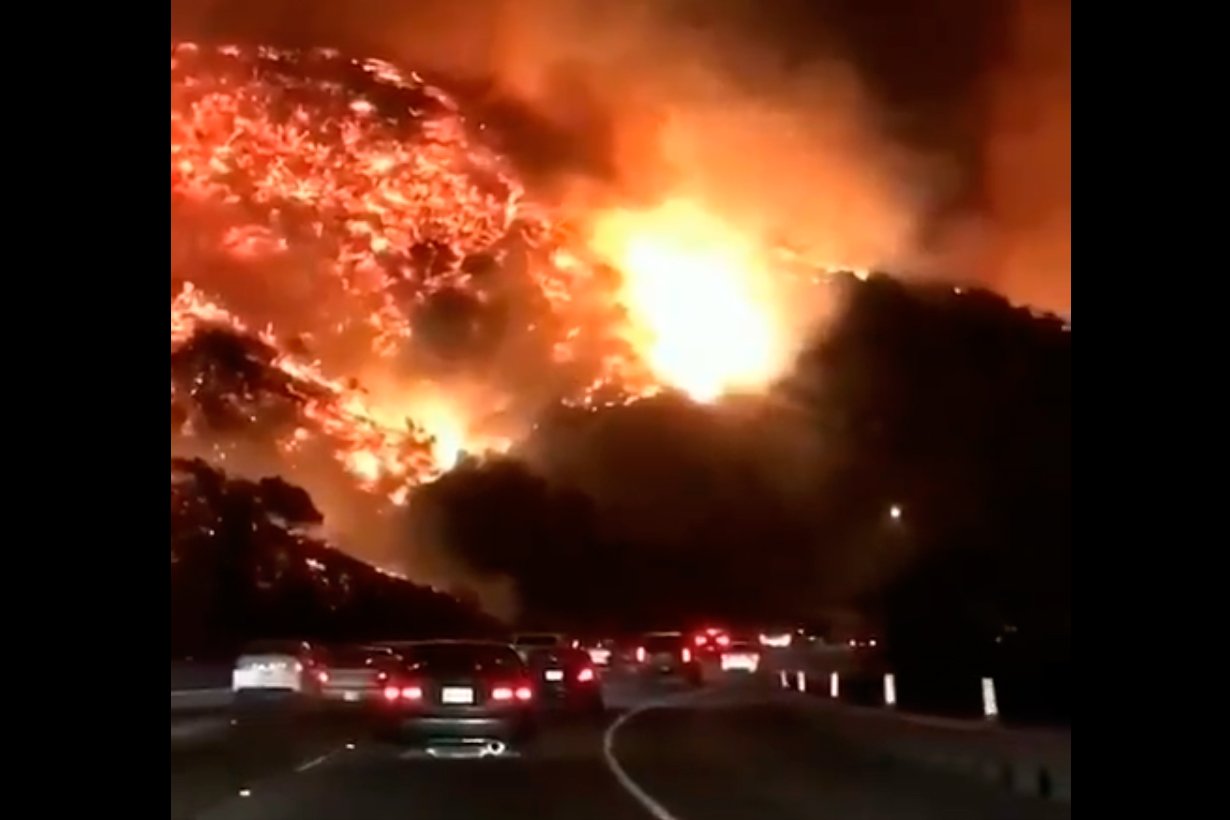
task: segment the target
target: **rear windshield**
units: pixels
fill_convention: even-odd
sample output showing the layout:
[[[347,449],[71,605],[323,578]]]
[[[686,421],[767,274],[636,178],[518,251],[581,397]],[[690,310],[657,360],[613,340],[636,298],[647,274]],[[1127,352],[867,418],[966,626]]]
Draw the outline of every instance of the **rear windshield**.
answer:
[[[356,646],[358,647],[341,647],[333,649],[330,654],[330,660],[332,665],[340,667],[362,667],[384,660],[388,660],[395,657],[391,649],[379,647]]]
[[[422,644],[401,648],[401,654],[408,664],[416,668],[434,671],[464,670],[469,671],[516,671],[522,668],[521,659],[511,647],[494,644]]]
[[[682,640],[682,636],[678,635],[658,635],[656,636],[647,636],[644,640],[643,645],[647,651],[653,652],[677,649],[681,644]]]
[[[551,634],[543,634],[541,635],[520,635],[515,637],[515,644],[519,646],[534,647],[553,647],[558,645],[562,642],[559,636]]]
[[[534,649],[528,652],[526,659],[533,667],[548,666],[559,666],[570,667],[588,665],[590,661],[588,653],[582,650],[567,648],[550,648],[548,649]]]
[[[243,654],[250,655],[268,654],[297,655],[308,650],[303,642],[292,641],[266,640],[253,642],[244,648]]]

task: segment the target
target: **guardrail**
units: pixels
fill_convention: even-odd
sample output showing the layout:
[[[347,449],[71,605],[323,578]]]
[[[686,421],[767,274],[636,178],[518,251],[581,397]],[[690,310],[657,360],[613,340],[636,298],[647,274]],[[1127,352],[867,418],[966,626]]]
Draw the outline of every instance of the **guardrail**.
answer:
[[[865,698],[870,688],[879,690],[871,700],[879,706],[854,704],[844,700],[843,673],[834,669],[818,671],[814,665],[809,669],[778,669],[773,672],[781,688],[797,694],[805,709],[824,718],[826,726],[852,743],[899,760],[931,768],[980,777],[1024,794],[1071,803],[1071,729],[1041,729],[1004,726],[1000,721],[994,680],[987,678],[981,680],[982,718],[950,718],[915,713],[898,709],[898,680],[892,672],[878,675],[875,688],[866,686],[866,677],[857,678]]]
[[[213,664],[198,664],[187,662],[171,662],[171,709],[173,716],[177,713],[198,712],[222,709],[230,705],[233,698],[230,682],[231,665]]]

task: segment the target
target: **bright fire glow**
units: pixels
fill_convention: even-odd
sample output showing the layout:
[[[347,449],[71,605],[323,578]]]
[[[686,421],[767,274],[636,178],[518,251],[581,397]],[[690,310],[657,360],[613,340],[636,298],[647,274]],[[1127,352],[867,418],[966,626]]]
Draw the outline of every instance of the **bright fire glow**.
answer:
[[[630,317],[629,341],[641,352],[658,378],[681,389],[697,401],[708,402],[733,389],[761,387],[778,372],[784,353],[770,296],[763,290],[770,278],[757,245],[690,201],[675,199],[649,211],[615,210],[596,219],[590,242],[594,253],[624,274],[621,297]]]

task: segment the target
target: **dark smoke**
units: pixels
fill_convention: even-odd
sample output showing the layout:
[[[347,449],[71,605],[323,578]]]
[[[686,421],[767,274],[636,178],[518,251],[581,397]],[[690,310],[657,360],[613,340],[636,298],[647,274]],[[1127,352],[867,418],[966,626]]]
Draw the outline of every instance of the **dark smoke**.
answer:
[[[568,202],[653,199],[682,185],[741,224],[772,232],[816,251],[822,263],[959,275],[1023,302],[1059,311],[1070,310],[1070,0],[955,1],[936,4],[927,0],[777,0],[769,6],[754,0],[432,0],[172,0],[172,32],[178,38],[301,46],[327,44],[433,71],[493,130],[543,198],[549,189]]]
[[[528,620],[668,622],[702,614],[737,619],[804,617],[832,606],[873,600],[878,590],[926,556],[974,549],[982,566],[1037,582],[1023,608],[1044,601],[1070,570],[1070,334],[1057,319],[1035,316],[987,293],[904,286],[885,277],[851,287],[849,311],[824,339],[803,352],[794,371],[766,398],[733,399],[711,408],[668,396],[598,413],[563,411],[542,421],[514,458],[466,464],[416,494],[408,526],[417,549],[429,548],[437,561],[484,576],[513,578]],[[994,574],[979,570],[970,584],[996,585]]]

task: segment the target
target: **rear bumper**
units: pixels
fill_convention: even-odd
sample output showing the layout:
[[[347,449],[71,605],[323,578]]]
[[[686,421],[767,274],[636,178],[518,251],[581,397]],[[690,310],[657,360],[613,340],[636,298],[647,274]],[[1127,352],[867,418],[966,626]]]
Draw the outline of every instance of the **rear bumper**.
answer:
[[[402,739],[421,741],[475,739],[511,742],[526,739],[534,733],[534,723],[531,715],[523,712],[500,715],[464,716],[438,715],[408,715],[396,717],[389,726]]]
[[[288,688],[243,688],[233,690],[233,700],[237,703],[285,703],[305,700],[307,696],[301,691]]]
[[[370,706],[374,703],[383,702],[383,694],[381,690],[370,689],[340,689],[324,688],[319,696],[329,706],[338,708]]]

